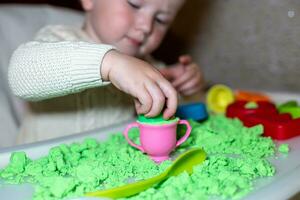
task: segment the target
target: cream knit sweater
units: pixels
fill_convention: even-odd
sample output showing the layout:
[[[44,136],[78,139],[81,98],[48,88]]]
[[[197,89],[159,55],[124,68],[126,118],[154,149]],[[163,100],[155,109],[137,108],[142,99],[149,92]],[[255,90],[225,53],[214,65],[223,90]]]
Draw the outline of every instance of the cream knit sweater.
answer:
[[[26,143],[64,136],[97,128],[132,119],[134,116],[134,108],[132,98],[117,89],[111,83],[101,81],[100,69],[102,60],[106,52],[114,48],[110,45],[98,44],[93,43],[85,33],[78,27],[54,26],[49,26],[42,29],[37,35],[34,41],[21,45],[14,53],[11,59],[8,76],[10,86],[14,94],[28,101],[28,111],[20,129],[20,133],[17,143]]]

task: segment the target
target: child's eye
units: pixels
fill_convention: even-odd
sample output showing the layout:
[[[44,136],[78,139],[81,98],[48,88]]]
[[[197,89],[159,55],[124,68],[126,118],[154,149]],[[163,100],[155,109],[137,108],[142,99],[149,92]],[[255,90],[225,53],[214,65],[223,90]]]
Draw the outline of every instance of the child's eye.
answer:
[[[127,1],[130,6],[135,9],[139,9],[141,6],[136,3],[133,2],[129,0]]]
[[[157,18],[155,18],[155,21],[160,24],[165,25],[167,25],[168,22],[164,20]]]

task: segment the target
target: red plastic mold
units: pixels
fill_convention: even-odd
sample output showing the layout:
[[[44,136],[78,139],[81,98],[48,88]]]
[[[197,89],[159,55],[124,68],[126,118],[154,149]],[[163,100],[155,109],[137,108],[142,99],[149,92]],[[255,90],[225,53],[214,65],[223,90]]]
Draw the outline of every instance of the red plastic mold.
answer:
[[[227,106],[226,116],[232,118],[238,118],[242,121],[245,126],[250,127],[261,123],[264,127],[264,136],[269,136],[275,139],[279,140],[283,140],[300,135],[300,118],[296,119],[292,119],[291,114],[279,114],[274,104],[267,102],[257,102],[258,106],[257,108],[245,108],[247,101],[237,101]]]

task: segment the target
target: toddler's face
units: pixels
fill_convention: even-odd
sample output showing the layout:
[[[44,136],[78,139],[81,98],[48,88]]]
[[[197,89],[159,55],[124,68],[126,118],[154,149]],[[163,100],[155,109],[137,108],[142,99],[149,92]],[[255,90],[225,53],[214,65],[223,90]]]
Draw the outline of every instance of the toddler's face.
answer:
[[[174,18],[178,10],[181,6],[184,0],[82,0],[82,4],[87,13],[86,23],[84,28],[89,35],[97,42],[113,45],[119,49],[123,53],[134,56],[142,56],[152,52],[159,46],[170,24]]]

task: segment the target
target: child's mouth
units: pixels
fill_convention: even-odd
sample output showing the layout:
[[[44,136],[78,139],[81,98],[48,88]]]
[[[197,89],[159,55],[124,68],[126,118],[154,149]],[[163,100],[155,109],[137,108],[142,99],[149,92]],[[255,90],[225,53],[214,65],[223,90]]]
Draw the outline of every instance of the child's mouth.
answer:
[[[142,41],[129,37],[127,37],[127,38],[131,45],[132,44],[134,46],[138,47],[142,45]]]

